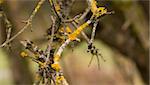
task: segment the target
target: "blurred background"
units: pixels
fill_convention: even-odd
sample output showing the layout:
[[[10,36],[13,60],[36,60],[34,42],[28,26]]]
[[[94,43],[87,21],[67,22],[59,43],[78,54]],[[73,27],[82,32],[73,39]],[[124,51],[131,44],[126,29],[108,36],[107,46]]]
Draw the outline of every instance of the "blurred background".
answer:
[[[90,67],[88,67],[89,62],[92,56],[91,54],[87,53],[87,46],[86,42],[82,38],[81,43],[76,44],[73,51],[69,49],[73,48],[67,48],[63,54],[63,57],[61,61],[61,64],[63,68],[64,74],[68,81],[70,85],[148,85],[149,83],[149,23],[149,0],[115,0],[111,1],[107,0],[98,0],[98,6],[105,6],[109,10],[114,10],[116,14],[109,15],[102,17],[98,25],[96,32],[96,37],[94,43],[104,57],[106,61],[104,62],[100,57],[100,68],[98,71],[96,56],[94,59]],[[0,85],[30,85],[33,83],[35,74],[38,66],[37,64],[28,59],[20,58],[20,52],[25,48],[20,44],[19,40],[23,40],[27,39],[32,40],[34,43],[45,50],[47,41],[45,37],[46,30],[50,27],[51,23],[50,16],[50,10],[48,2],[46,1],[38,12],[34,18],[32,22],[33,28],[33,32],[29,29],[26,30],[18,37],[12,42],[12,51],[5,48],[0,48]],[[39,0],[5,0],[3,4],[0,5],[1,9],[2,7],[8,18],[11,22],[13,26],[12,35],[16,34],[25,24],[21,21],[28,19],[28,18]],[[75,0],[74,4],[71,7],[70,16],[74,16],[78,14],[83,12],[88,6],[85,0]],[[3,17],[0,16],[0,45],[4,42],[6,38],[5,26],[3,22]],[[85,31],[90,37],[91,30]]]

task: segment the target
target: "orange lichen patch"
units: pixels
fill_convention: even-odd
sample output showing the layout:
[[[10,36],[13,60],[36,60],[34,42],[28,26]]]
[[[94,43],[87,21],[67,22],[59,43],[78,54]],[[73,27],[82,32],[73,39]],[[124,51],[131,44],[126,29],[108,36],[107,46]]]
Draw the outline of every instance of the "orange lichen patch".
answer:
[[[95,13],[97,9],[97,5],[96,7],[97,2],[94,0],[92,0],[91,5],[91,10],[94,14]]]
[[[60,71],[61,68],[59,64],[52,64],[51,67],[57,71]]]
[[[23,58],[28,56],[28,54],[27,53],[23,51],[23,52],[20,53],[21,57],[23,57]]]
[[[73,33],[69,35],[69,39],[71,40],[75,40],[77,36],[77,34],[75,33]]]
[[[78,28],[77,27],[77,31],[76,29],[72,34],[69,35],[69,39],[71,40],[75,40],[77,37],[85,27],[87,27],[89,24],[87,22],[85,23]]]

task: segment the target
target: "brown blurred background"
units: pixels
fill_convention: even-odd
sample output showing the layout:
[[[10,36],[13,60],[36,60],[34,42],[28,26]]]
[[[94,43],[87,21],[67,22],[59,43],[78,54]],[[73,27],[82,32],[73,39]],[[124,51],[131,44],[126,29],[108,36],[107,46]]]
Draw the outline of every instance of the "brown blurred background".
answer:
[[[87,45],[83,39],[82,43],[78,43],[74,50],[69,50],[73,48],[67,48],[63,54],[62,62],[61,60],[64,73],[70,85],[148,85],[149,83],[149,23],[149,0],[116,0],[110,1],[106,0],[98,0],[98,6],[104,6],[110,10],[114,10],[115,14],[102,17],[98,25],[96,32],[96,38],[94,43],[104,57],[106,61],[105,63],[101,58],[100,66],[101,65],[100,69],[98,71],[96,58],[95,57],[90,67],[87,66],[92,56],[86,52],[87,48]],[[29,29],[26,30],[18,37],[12,42],[12,50],[8,50],[5,48],[0,49],[0,85],[30,85],[34,80],[35,73],[37,69],[37,64],[32,62],[31,60],[21,58],[19,54],[25,48],[20,44],[19,40],[23,40],[27,39],[32,40],[35,44],[44,49],[46,46],[47,41],[45,38],[45,34],[46,30],[50,27],[51,23],[50,16],[50,10],[47,0],[35,17],[32,22],[33,28],[33,32]],[[12,35],[13,35],[17,32],[25,25],[22,21],[27,19],[30,15],[36,4],[37,4],[38,0],[6,0],[1,6],[4,10],[8,18],[11,22],[13,26],[13,30]],[[83,12],[88,5],[85,0],[75,0],[74,4],[71,7],[70,16],[74,16],[78,14]],[[0,44],[6,39],[5,26],[3,22],[3,19],[0,15]],[[90,35],[91,30],[87,30],[87,34]]]

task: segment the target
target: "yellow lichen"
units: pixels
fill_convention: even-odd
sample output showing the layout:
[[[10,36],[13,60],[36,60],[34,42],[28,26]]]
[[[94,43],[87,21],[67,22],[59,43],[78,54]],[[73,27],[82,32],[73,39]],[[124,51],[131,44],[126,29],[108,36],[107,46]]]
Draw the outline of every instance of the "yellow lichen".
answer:
[[[51,67],[57,71],[60,71],[61,68],[59,64],[52,64]]]
[[[64,32],[64,28],[62,26],[59,30],[59,32]]]
[[[51,67],[57,71],[58,71],[62,68],[61,67],[58,63],[56,65],[56,62],[59,62],[60,58],[60,56],[56,54],[54,57],[54,59],[53,59],[55,63],[50,65],[52,66]]]
[[[73,32],[72,31],[70,27],[68,25],[66,28],[66,32],[69,33]]]
[[[77,37],[85,27],[87,27],[89,24],[87,22],[85,23],[76,29],[73,33],[69,35],[69,39],[71,40],[75,40]]]
[[[59,55],[55,55],[54,58],[54,62],[58,62],[60,60],[60,56]]]
[[[106,7],[98,7],[96,6],[97,2],[94,0],[92,0],[91,3],[91,10],[93,14],[97,17],[103,16],[102,15],[107,13],[107,9],[104,8]]]
[[[56,12],[60,12],[61,9],[59,4],[56,4],[55,6]]]
[[[69,39],[71,40],[75,40],[76,39],[76,35],[77,34],[73,33],[69,35]]]
[[[38,63],[39,63],[41,68],[45,68],[46,67],[46,63],[43,63],[39,61]]]
[[[92,13],[95,13],[97,9],[96,3],[97,4],[95,0],[92,0],[91,3],[91,9]]]
[[[69,34],[70,33],[72,33],[72,31],[70,27],[68,25],[64,31],[64,28],[62,26],[59,31],[61,32],[65,32]]]
[[[23,52],[20,53],[21,57],[23,57],[23,58],[28,56],[28,54],[27,53],[23,51]]]
[[[104,7],[99,7],[96,12],[96,15],[97,17],[102,16],[102,15],[107,13],[107,9]]]
[[[56,79],[56,85],[60,85],[63,80],[64,80],[64,76],[57,76]]]
[[[37,12],[45,0],[40,0],[42,1],[39,1],[37,6],[35,7],[34,12],[34,13],[38,13]],[[33,15],[34,15],[34,14],[33,13]]]

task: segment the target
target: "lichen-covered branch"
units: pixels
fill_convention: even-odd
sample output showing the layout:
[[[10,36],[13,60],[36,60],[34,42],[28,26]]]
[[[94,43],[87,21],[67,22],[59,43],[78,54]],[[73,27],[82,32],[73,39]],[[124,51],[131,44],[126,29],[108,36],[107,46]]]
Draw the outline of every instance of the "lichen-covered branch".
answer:
[[[66,11],[64,8],[71,5],[67,5],[62,2],[60,1],[62,0],[48,0],[49,5],[50,7],[48,8],[52,11],[50,13],[51,15],[50,16],[52,23],[49,29],[47,30],[48,44],[46,44],[47,48],[45,49],[40,49],[36,44],[29,40],[20,41],[26,49],[25,51],[21,52],[20,56],[21,55],[24,58],[28,58],[30,59],[39,65],[38,71],[37,71],[36,75],[36,79],[34,84],[38,85],[42,83],[43,84],[48,85],[52,84],[57,85],[68,85],[67,80],[64,76],[63,73],[60,63],[61,57],[64,50],[69,44],[70,43],[75,41],[79,41],[79,35],[82,34],[86,40],[88,44],[88,50],[94,57],[94,54],[97,58],[98,62],[98,67],[99,65],[99,60],[98,56],[101,55],[98,51],[98,50],[93,44],[93,42],[95,34],[96,27],[101,16],[105,15],[110,14],[105,7],[97,7],[97,2],[94,0],[87,0],[89,6],[85,11],[84,13],[78,15],[73,18],[70,17],[68,12],[70,11],[69,7]],[[0,47],[4,47],[5,45],[9,43],[18,36],[26,29],[33,24],[31,23],[34,17],[37,13],[44,2],[46,2],[46,0],[39,0],[38,4],[37,4],[32,13],[25,23],[26,23],[24,27],[12,37],[8,36],[9,37]],[[87,29],[91,25],[92,27],[92,31],[91,38],[88,38],[84,32],[82,31]],[[84,20],[91,9],[92,15],[87,21],[81,21]],[[74,27],[70,27],[70,25],[74,25]],[[73,4],[74,0],[72,0],[71,4],[72,2]]]

